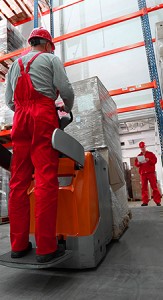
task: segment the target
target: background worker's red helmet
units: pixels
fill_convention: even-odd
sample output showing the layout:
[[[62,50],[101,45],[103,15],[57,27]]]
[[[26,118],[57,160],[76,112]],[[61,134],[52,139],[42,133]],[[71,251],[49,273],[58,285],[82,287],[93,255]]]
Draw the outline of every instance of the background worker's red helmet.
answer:
[[[36,37],[44,39],[50,42],[52,46],[52,50],[56,49],[55,48],[54,43],[52,41],[52,37],[48,31],[42,27],[38,27],[40,28],[34,28],[30,34],[29,39],[28,37],[28,41],[29,45],[32,38],[38,38]]]
[[[143,141],[139,143],[139,147],[142,148],[146,147],[145,146],[145,143]]]

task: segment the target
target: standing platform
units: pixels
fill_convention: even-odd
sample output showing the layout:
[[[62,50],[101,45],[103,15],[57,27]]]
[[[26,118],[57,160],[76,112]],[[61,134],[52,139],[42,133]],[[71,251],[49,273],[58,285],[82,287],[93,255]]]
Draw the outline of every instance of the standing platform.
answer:
[[[65,251],[65,254],[62,256],[54,259],[49,262],[45,263],[39,263],[37,262],[35,256],[36,256],[35,252],[36,253],[35,249],[32,249],[27,255],[21,258],[16,259],[12,259],[11,256],[11,252],[9,252],[0,256],[0,265],[2,265],[13,268],[26,269],[42,269],[54,267],[60,263],[71,258],[72,256],[72,251]]]

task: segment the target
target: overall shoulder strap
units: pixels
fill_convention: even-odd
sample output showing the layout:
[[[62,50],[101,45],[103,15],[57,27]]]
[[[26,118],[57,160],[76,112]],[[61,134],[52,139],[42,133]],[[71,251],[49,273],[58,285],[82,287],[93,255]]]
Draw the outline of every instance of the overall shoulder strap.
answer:
[[[38,53],[31,58],[28,62],[26,68],[26,73],[28,73],[30,68],[30,66],[35,59],[41,54],[45,52],[40,52]]]
[[[24,66],[22,62],[22,59],[20,57],[18,60],[18,63],[20,67],[20,73],[23,74],[24,72]]]

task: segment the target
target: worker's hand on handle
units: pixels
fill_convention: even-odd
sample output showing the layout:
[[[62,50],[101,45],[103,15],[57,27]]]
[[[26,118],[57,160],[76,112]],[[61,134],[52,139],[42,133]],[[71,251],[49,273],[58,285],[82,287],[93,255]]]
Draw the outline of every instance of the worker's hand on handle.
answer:
[[[73,120],[73,115],[71,111],[70,112],[66,112],[64,104],[63,106],[60,106],[56,107],[56,108],[58,112],[59,127],[61,130],[65,130],[63,129],[68,126]]]
[[[64,105],[59,107],[59,111],[62,111],[60,112],[65,111],[65,106]]]

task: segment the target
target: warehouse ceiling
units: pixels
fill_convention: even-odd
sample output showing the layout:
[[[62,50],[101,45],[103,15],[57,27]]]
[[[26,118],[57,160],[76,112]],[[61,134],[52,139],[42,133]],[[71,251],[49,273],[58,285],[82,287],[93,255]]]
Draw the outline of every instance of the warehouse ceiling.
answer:
[[[34,13],[34,1],[32,0],[0,0],[0,17],[4,18],[4,17],[10,21],[10,23],[14,25],[19,22],[32,17]],[[40,13],[42,13],[50,9],[49,8],[49,7],[46,0],[42,0],[38,2],[39,4],[39,9]]]
[[[143,131],[154,130],[155,128],[155,118],[145,118],[147,119],[142,119],[134,121],[127,121],[119,122],[119,132],[121,135],[129,133],[141,132]]]

